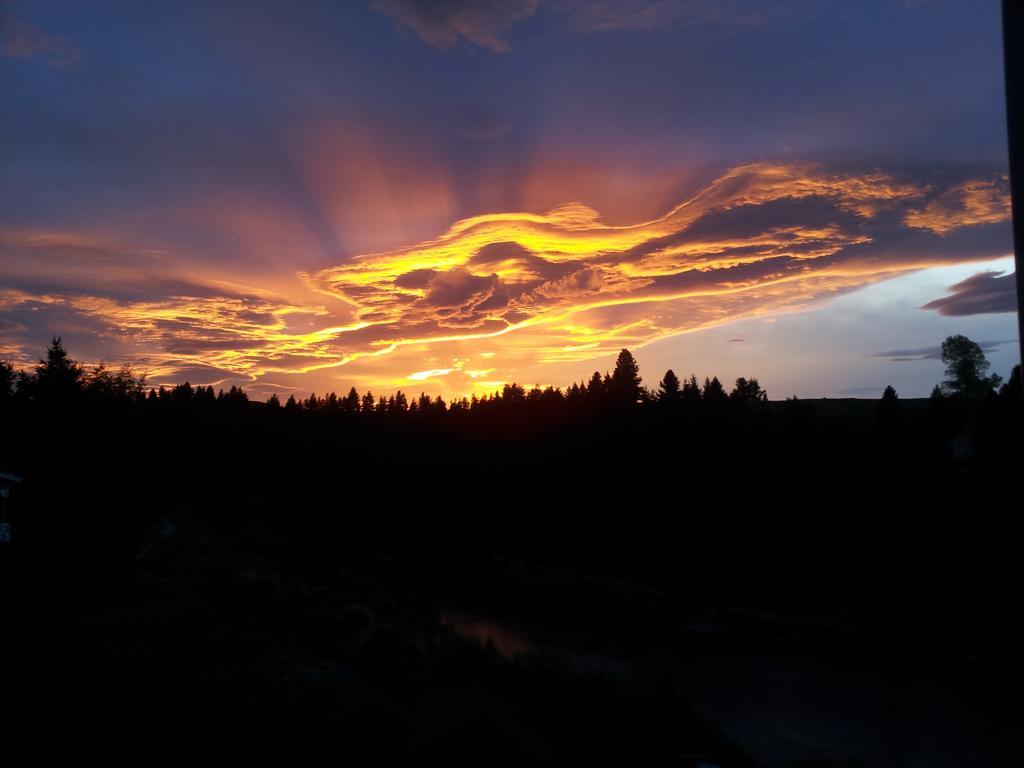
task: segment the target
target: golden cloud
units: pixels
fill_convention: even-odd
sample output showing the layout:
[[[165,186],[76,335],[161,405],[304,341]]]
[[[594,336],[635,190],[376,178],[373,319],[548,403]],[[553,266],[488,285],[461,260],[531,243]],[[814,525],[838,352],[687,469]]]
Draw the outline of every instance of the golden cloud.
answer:
[[[328,389],[357,384],[382,390],[422,381],[447,394],[475,391],[502,381],[534,382],[551,364],[583,362],[674,335],[748,317],[798,310],[822,299],[921,267],[1005,254],[1010,247],[1007,228],[990,226],[1009,220],[1005,179],[958,179],[946,185],[920,183],[876,170],[841,173],[810,163],[755,163],[727,171],[663,215],[632,225],[608,225],[593,208],[574,202],[542,214],[522,212],[486,214],[457,221],[438,237],[405,247],[357,256],[343,264],[298,275],[307,297],[211,281],[167,281],[164,295],[90,291],[86,288],[39,291],[27,286],[0,294],[0,313],[12,328],[32,326],[24,319],[32,308],[69,313],[96,330],[96,335],[144,350],[157,373],[169,379],[188,369],[254,384]],[[9,263],[27,266],[35,253],[64,254],[79,271],[110,269],[115,283],[133,269],[132,254],[94,239],[59,233],[0,234],[0,249],[21,256]],[[151,276],[152,264],[144,259],[138,267]]]

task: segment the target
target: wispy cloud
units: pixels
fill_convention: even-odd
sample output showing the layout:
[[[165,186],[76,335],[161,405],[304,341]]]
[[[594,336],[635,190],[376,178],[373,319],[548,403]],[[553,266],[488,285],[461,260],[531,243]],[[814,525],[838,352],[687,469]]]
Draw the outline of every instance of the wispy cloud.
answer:
[[[29,59],[38,58],[55,70],[72,70],[77,68],[84,59],[84,52],[64,37],[51,34],[35,26],[9,18],[0,17],[0,45],[6,57],[18,59]]]
[[[425,43],[441,50],[449,49],[462,41],[496,52],[504,52],[510,48],[504,36],[516,25],[544,9],[570,33],[582,34],[620,30],[653,30],[677,24],[710,23],[746,24],[759,21],[779,11],[766,11],[759,6],[722,0],[593,0],[376,0],[371,4],[374,9],[395,19],[401,27],[412,31]]]
[[[928,360],[941,360],[942,354],[941,345],[917,348],[899,349],[873,353],[870,357],[886,358],[895,362],[912,362]],[[984,352],[992,352],[1002,345],[1007,344],[1017,344],[1016,340],[991,340],[978,342]]]
[[[516,23],[532,15],[538,8],[539,0],[504,0],[498,2],[480,0],[375,0],[372,7],[376,10],[392,17],[403,27],[413,31],[427,44],[440,49],[450,48],[461,40],[497,52],[508,50],[508,44],[500,37]]]
[[[555,0],[549,5],[565,14],[571,31],[584,33],[620,30],[650,30],[662,28],[673,24],[708,23],[748,24],[764,20],[768,15],[777,14],[780,8],[767,9],[765,4],[738,3],[731,0],[691,0],[687,3],[676,0]]]

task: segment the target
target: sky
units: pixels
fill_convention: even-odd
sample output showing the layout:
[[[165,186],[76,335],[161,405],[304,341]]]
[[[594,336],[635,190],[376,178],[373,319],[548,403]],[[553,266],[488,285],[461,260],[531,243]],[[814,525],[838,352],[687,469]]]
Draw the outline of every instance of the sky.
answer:
[[[360,390],[453,396],[490,393],[507,382],[560,387],[612,368],[620,348],[633,350],[649,387],[670,367],[681,375],[758,378],[771,397],[877,397],[888,383],[905,397],[926,396],[943,375],[936,350],[946,336],[961,332],[979,342],[1004,379],[1018,357],[998,2],[918,0],[744,2],[740,0],[362,0],[347,2],[0,2],[0,357],[30,367],[56,334],[73,357],[91,364],[130,362],[152,384],[240,385],[256,397]]]

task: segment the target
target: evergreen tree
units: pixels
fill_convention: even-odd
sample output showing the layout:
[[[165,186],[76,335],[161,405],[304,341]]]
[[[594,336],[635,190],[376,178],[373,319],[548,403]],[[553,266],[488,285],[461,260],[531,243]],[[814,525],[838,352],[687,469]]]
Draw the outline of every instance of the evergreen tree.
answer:
[[[409,404],[407,395],[400,390],[398,390],[395,395],[395,408],[396,412],[404,413],[409,410]]]
[[[687,403],[692,405],[700,403],[702,399],[701,389],[695,375],[692,375],[683,385],[682,392],[682,400]]]
[[[342,409],[348,413],[357,413],[360,409],[360,398],[354,386],[351,387],[342,404]]]
[[[13,365],[6,361],[0,361],[0,408],[12,399],[16,379]]]
[[[657,395],[658,400],[664,402],[675,402],[681,400],[682,392],[680,382],[678,378],[671,369],[666,371],[663,379],[659,384],[659,389]]]
[[[892,426],[898,421],[900,413],[900,409],[897,392],[891,385],[885,388],[878,407],[878,418],[881,423],[886,426]]]
[[[741,377],[736,380],[734,389],[730,394],[730,399],[735,402],[742,403],[758,403],[767,401],[767,393],[761,388],[756,378],[748,379]]]
[[[44,359],[39,360],[32,378],[24,382],[29,385],[30,393],[41,399],[56,400],[71,400],[82,392],[85,374],[84,367],[71,358],[64,349],[60,337],[54,336]]]
[[[610,384],[610,391],[615,401],[623,404],[634,405],[640,401],[642,392],[641,385],[642,380],[639,374],[639,367],[635,359],[627,349],[622,349],[618,356]]]
[[[713,405],[728,401],[728,397],[720,381],[715,376],[711,379],[705,379],[702,395],[702,401]]]

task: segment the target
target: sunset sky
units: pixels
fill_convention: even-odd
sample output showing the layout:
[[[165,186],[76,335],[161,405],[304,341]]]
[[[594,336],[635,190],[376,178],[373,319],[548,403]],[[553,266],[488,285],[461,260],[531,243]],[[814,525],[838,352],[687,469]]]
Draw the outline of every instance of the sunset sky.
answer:
[[[239,384],[256,397],[356,389],[451,395],[491,392],[505,382],[562,386],[612,368],[621,347],[633,350],[651,387],[669,367],[681,375],[756,376],[771,395],[877,397],[889,382],[905,397],[925,396],[943,375],[935,349],[948,334],[963,333],[983,344],[996,372],[1005,377],[1018,358],[998,2],[929,0],[744,2],[728,0],[445,0],[437,1],[94,3],[33,1],[0,3],[0,356],[29,366],[55,333],[80,361],[132,362],[152,383]]]

